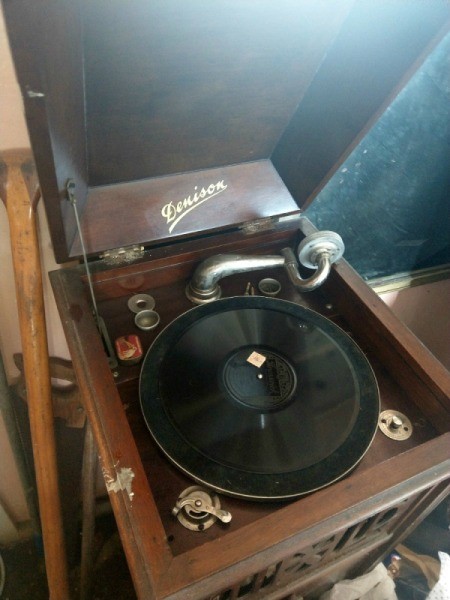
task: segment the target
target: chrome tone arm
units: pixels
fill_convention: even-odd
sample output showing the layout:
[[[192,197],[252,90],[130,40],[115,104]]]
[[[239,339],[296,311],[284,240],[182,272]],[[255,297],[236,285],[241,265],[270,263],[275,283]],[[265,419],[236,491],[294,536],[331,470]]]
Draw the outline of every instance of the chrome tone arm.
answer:
[[[221,297],[221,290],[218,282],[225,277],[237,273],[252,271],[275,267],[284,266],[285,260],[284,256],[274,255],[263,255],[257,256],[233,254],[219,254],[206,259],[197,267],[191,280],[186,289],[186,294],[191,301],[197,304],[202,304],[217,299]]]
[[[315,273],[307,279],[302,279],[298,270],[298,264],[294,252],[289,248],[282,249],[281,255],[260,255],[218,254],[205,259],[196,269],[192,278],[186,289],[186,295],[193,303],[198,304],[206,303],[221,297],[221,289],[218,283],[221,279],[232,274],[284,266],[293,285],[302,292],[314,290],[322,284],[328,276],[332,264],[343,256],[344,245],[340,236],[332,231],[315,232],[303,240],[298,248],[300,264],[316,269]]]

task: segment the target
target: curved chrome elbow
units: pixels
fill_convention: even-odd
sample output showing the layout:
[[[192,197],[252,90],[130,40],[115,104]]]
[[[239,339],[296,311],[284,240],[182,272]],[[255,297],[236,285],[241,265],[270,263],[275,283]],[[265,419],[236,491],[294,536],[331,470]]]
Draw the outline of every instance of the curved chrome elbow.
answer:
[[[197,267],[191,280],[186,289],[186,294],[189,299],[196,304],[200,304],[212,301],[221,297],[221,289],[218,283],[224,277],[237,273],[252,271],[282,266],[286,263],[284,256],[274,255],[264,255],[256,256],[233,254],[219,254],[206,259]]]
[[[331,268],[331,262],[329,252],[323,252],[318,258],[317,270],[315,271],[313,275],[306,279],[303,279],[299,273],[297,261],[294,252],[289,248],[283,248],[282,253],[286,258],[285,266],[287,273],[292,284],[298,289],[303,292],[312,291],[324,283],[328,276]]]
[[[332,264],[341,258],[344,252],[345,248],[342,238],[336,233],[331,231],[321,231],[312,234],[303,240],[299,246],[298,251],[299,261],[304,267],[317,269],[308,279],[303,279],[298,270],[298,266],[296,258],[292,250],[289,248],[282,249],[282,253],[286,260],[285,266],[290,280],[294,286],[302,292],[312,291],[316,289],[325,282],[330,272]]]

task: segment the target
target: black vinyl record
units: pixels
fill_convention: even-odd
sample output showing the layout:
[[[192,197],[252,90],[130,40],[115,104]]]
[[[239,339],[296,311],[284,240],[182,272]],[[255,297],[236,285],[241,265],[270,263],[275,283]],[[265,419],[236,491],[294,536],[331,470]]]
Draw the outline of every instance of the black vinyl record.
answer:
[[[370,445],[376,431],[379,411],[379,394],[374,374],[364,354],[348,335],[323,316],[290,302],[265,297],[247,296],[220,300],[194,308],[171,323],[156,339],[146,355],[141,372],[140,397],[144,418],[154,439],[171,461],[196,481],[227,494],[254,500],[278,500],[292,498],[323,487],[344,476],[360,461]]]

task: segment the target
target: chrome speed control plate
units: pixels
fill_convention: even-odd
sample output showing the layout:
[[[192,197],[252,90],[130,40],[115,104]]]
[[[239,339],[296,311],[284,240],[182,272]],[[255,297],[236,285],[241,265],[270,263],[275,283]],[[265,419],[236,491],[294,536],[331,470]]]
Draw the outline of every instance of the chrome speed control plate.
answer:
[[[378,424],[381,431],[388,437],[395,440],[402,441],[408,439],[412,434],[413,430],[413,426],[410,420],[406,415],[394,410],[386,410],[380,413]]]

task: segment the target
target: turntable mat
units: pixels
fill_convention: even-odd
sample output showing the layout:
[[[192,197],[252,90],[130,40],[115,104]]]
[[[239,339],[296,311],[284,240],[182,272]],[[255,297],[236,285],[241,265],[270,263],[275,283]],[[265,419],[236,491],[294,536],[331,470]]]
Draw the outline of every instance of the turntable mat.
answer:
[[[371,368],[364,355],[350,337],[325,317],[290,302],[262,297],[240,297],[221,300],[192,309],[174,321],[156,338],[143,363],[140,386],[141,405],[145,420],[155,440],[171,461],[197,481],[224,493],[254,499],[283,499],[297,496],[322,487],[343,476],[357,464],[368,448],[376,431],[379,408],[378,388]]]

